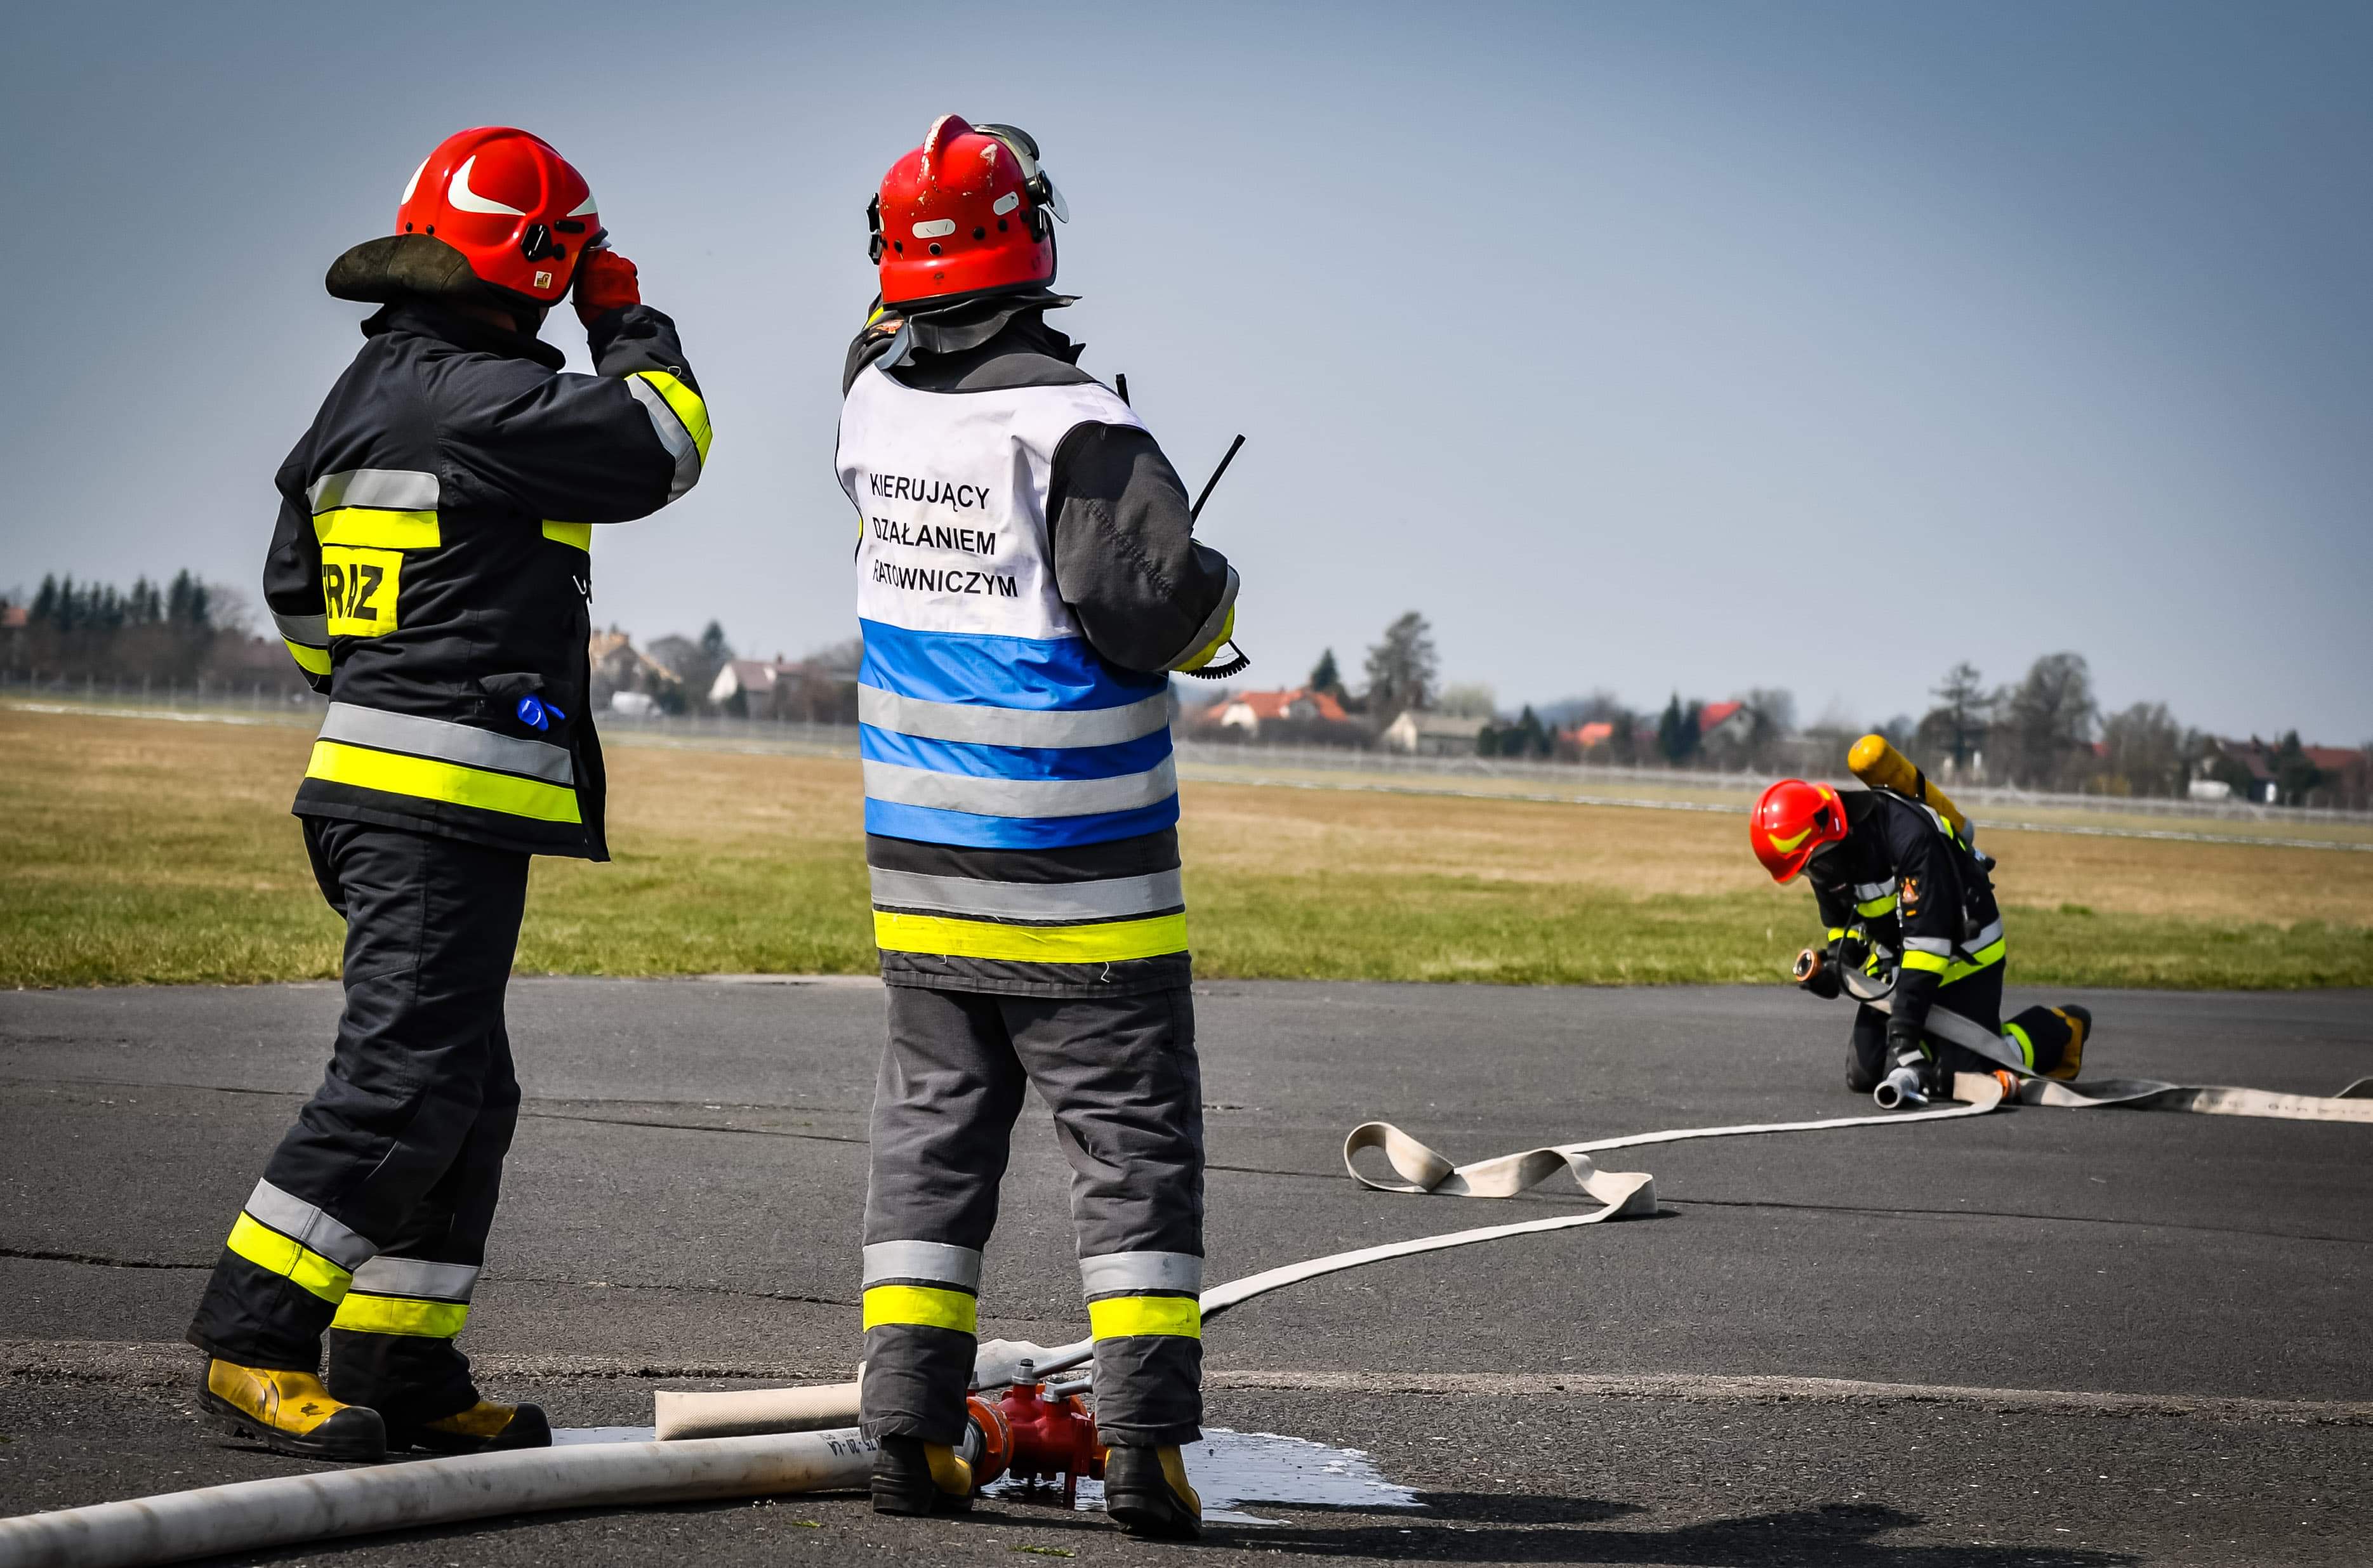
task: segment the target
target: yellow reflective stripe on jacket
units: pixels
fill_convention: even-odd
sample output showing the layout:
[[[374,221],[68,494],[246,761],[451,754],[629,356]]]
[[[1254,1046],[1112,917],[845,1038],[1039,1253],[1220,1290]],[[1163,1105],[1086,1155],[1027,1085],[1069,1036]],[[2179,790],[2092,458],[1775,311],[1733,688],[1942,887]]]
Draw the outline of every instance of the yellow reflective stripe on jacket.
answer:
[[[1978,951],[1969,961],[1952,963],[1944,970],[1945,983],[1948,984],[1981,971],[2003,960],[2006,950],[2006,939],[1998,939]]]
[[[345,1296],[331,1326],[338,1329],[435,1339],[451,1339],[465,1326],[470,1308],[466,1304],[395,1296],[387,1296],[350,1291]]]
[[[660,394],[692,439],[704,464],[711,444],[712,430],[705,402],[700,395],[672,374],[658,370],[640,370],[631,374],[649,384]]]
[[[547,520],[542,522],[542,533],[544,538],[589,553],[592,528],[590,524],[563,522]]]
[[[1898,896],[1893,893],[1855,906],[1857,914],[1865,919],[1876,919],[1894,911],[1898,904]]]
[[[870,1287],[863,1292],[863,1328],[867,1330],[883,1326],[929,1327],[976,1335],[977,1328],[977,1298],[965,1292],[915,1285],[894,1284]]]
[[[1116,1296],[1089,1303],[1092,1336],[1096,1340],[1144,1336],[1166,1336],[1199,1339],[1201,1323],[1199,1302],[1189,1296]]]
[[[1847,936],[1848,932],[1846,928],[1827,928],[1827,940],[1832,942],[1839,942]]]
[[[1934,973],[1943,976],[1952,965],[1948,956],[1911,950],[1901,955],[1901,965],[1905,970]]]
[[[883,950],[986,959],[1054,963],[1114,962],[1163,955],[1187,950],[1186,919],[1183,912],[1146,919],[1069,926],[1034,927],[876,910],[874,914],[875,940]]]
[[[327,649],[311,647],[284,638],[292,658],[308,674],[327,675],[332,672],[332,656]]]
[[[226,1244],[229,1250],[271,1273],[285,1278],[326,1302],[337,1305],[346,1295],[353,1277],[348,1270],[242,1212],[235,1223]]]
[[[376,751],[329,741],[316,741],[307,772],[309,778],[413,797],[438,801],[544,821],[577,824],[582,821],[575,790],[571,788],[432,759]]]
[[[435,548],[442,544],[438,511],[400,511],[366,508],[341,508],[316,514],[311,521],[321,544],[402,549]]]
[[[2031,1072],[2035,1063],[2035,1054],[2031,1040],[2026,1031],[2016,1023],[2005,1023],[2003,1028],[2004,1036],[2016,1043],[2022,1056],[2024,1068]]]

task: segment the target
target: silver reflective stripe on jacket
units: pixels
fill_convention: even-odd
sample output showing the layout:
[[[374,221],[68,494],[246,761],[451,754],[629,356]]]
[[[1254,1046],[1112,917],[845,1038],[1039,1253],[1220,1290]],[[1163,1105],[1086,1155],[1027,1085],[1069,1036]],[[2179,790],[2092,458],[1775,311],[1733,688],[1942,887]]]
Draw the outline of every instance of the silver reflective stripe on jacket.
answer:
[[[1068,883],[1030,883],[991,881],[871,868],[871,901],[876,907],[1006,920],[1091,920],[1151,914],[1183,907],[1183,878],[1177,869],[1140,875]]]
[[[859,686],[860,723],[920,738],[963,743],[1042,748],[1072,748],[1123,743],[1163,730],[1168,724],[1168,693],[1160,693],[1138,702],[1116,708],[1075,711],[1010,708],[982,705],[941,703],[900,696],[871,685]]]
[[[265,1181],[259,1181],[244,1206],[245,1211],[257,1221],[351,1272],[378,1253],[377,1245],[327,1214],[324,1211]]]
[[[1902,941],[1903,951],[1923,953],[1934,956],[1949,958],[1953,951],[1953,943],[1946,939],[1906,936]]]
[[[880,802],[984,815],[1022,818],[1074,816],[1130,810],[1161,803],[1176,793],[1175,760],[1166,756],[1157,767],[1140,773],[1092,779],[1020,779],[943,773],[869,759],[862,764],[866,797]]]
[[[1998,918],[1967,941],[1964,945],[1972,956],[2004,937],[2005,930],[2002,920]]]
[[[436,474],[419,471],[363,468],[325,474],[308,487],[310,508],[315,514],[345,507],[403,511],[435,510],[439,505],[440,486]]]
[[[481,1271],[475,1267],[380,1255],[355,1270],[351,1290],[361,1293],[400,1296],[469,1304]]]
[[[956,1287],[977,1294],[983,1260],[981,1252],[948,1244],[913,1240],[872,1244],[863,1246],[863,1284],[867,1288],[888,1281],[917,1281]]]
[[[678,500],[696,484],[701,474],[701,457],[696,442],[658,388],[631,374],[624,381],[627,391],[642,404],[658,438],[675,462],[668,500]]]
[[[285,614],[275,611],[272,616],[279,634],[289,642],[315,648],[326,648],[330,641],[325,613],[299,615]]]
[[[1885,881],[1854,884],[1852,891],[1854,900],[1857,904],[1871,902],[1898,892],[1898,881],[1891,877]]]
[[[1167,1292],[1200,1294],[1205,1259],[1191,1254],[1151,1251],[1135,1251],[1082,1258],[1080,1264],[1084,1295],[1090,1299],[1115,1294]]]
[[[573,786],[573,763],[568,749],[547,743],[502,735],[462,724],[414,715],[397,714],[345,703],[331,704],[320,732],[321,739],[436,759],[524,776],[564,786]]]

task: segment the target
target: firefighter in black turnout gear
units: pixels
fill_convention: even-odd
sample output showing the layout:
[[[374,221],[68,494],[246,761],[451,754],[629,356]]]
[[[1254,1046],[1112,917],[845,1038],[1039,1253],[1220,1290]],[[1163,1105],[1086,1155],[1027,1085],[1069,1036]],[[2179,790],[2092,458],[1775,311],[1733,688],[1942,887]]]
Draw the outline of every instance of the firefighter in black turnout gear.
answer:
[[[1798,959],[1796,977],[1805,989],[1827,999],[1850,991],[1861,1000],[1853,1029],[1847,1082],[1855,1093],[1872,1093],[1891,1071],[1904,1069],[1923,1096],[1941,1094],[1954,1072],[2010,1072],[2067,1080],[2075,1078],[2092,1021],[2084,1007],[2030,1007],[2006,1022],[2001,1016],[2007,944],[1990,875],[1991,860],[1974,848],[1964,821],[1888,787],[1845,790],[1790,778],[1767,789],[1750,820],[1750,836],[1759,858],[1781,883],[1801,872],[1811,884],[1826,931],[1825,944]]]
[[[330,704],[295,804],[321,889],[346,921],[344,1012],[325,1079],[275,1153],[237,1219],[188,1336],[210,1356],[200,1401],[211,1422],[282,1452],[368,1460],[406,1446],[447,1453],[535,1446],[550,1441],[542,1411],[483,1399],[454,1341],[468,1316],[520,1102],[502,1007],[533,854],[604,860],[602,763],[587,705],[590,526],[649,516],[696,481],[708,446],[708,416],[668,317],[640,304],[634,266],[607,250],[586,181],[547,146],[520,131],[485,128],[450,138],[413,177],[392,237],[356,247],[331,268],[331,293],[384,306],[362,325],[366,343],[278,474],[280,513],[264,574],[265,600],[292,654]],[[562,374],[563,355],[535,336],[547,308],[572,291],[598,375]]]
[[[1088,1302],[1108,1515],[1132,1533],[1185,1538],[1199,1531],[1199,1508],[1179,1450],[1200,1434],[1203,1136],[1169,730],[1169,672],[1206,668],[1230,638],[1237,579],[1222,556],[1194,541],[1184,486],[1127,403],[1076,366],[1081,348],[1046,324],[1059,200],[1023,132],[948,117],[889,172],[873,210],[883,301],[848,356],[836,468],[860,520],[856,568],[864,652],[859,696],[874,927],[888,990],[888,1038],[875,1098],[864,1242],[863,1428],[882,1444],[871,1487],[876,1511],[906,1515],[967,1506],[973,1480],[962,1453],[982,1272],[1016,1115],[1033,1086],[1049,1106],[1070,1165],[1082,1292]]]

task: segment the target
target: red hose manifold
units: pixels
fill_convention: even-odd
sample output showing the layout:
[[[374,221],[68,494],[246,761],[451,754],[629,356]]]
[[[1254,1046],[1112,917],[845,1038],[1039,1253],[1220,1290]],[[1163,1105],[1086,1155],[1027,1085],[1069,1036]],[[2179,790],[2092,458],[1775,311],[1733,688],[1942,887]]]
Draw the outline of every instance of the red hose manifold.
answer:
[[[1078,1394],[1049,1399],[1043,1384],[1035,1382],[1011,1386],[994,1407],[976,1398],[970,1401],[976,1421],[988,1439],[995,1427],[1002,1427],[1007,1442],[999,1470],[1028,1485],[1061,1481],[1067,1506],[1075,1504],[1079,1479],[1103,1479],[1105,1449],[1099,1444],[1094,1418]],[[982,1419],[984,1410],[993,1416],[993,1422]]]

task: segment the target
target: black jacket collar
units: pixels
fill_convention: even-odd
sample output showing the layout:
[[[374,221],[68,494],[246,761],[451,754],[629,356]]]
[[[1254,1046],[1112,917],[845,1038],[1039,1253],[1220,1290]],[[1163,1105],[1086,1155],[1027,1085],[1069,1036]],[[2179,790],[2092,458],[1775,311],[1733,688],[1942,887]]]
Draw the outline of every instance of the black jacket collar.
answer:
[[[567,361],[563,351],[532,335],[509,331],[469,316],[448,310],[427,299],[412,298],[388,304],[360,323],[366,338],[399,331],[416,333],[468,350],[531,360],[553,370],[560,370]]]

